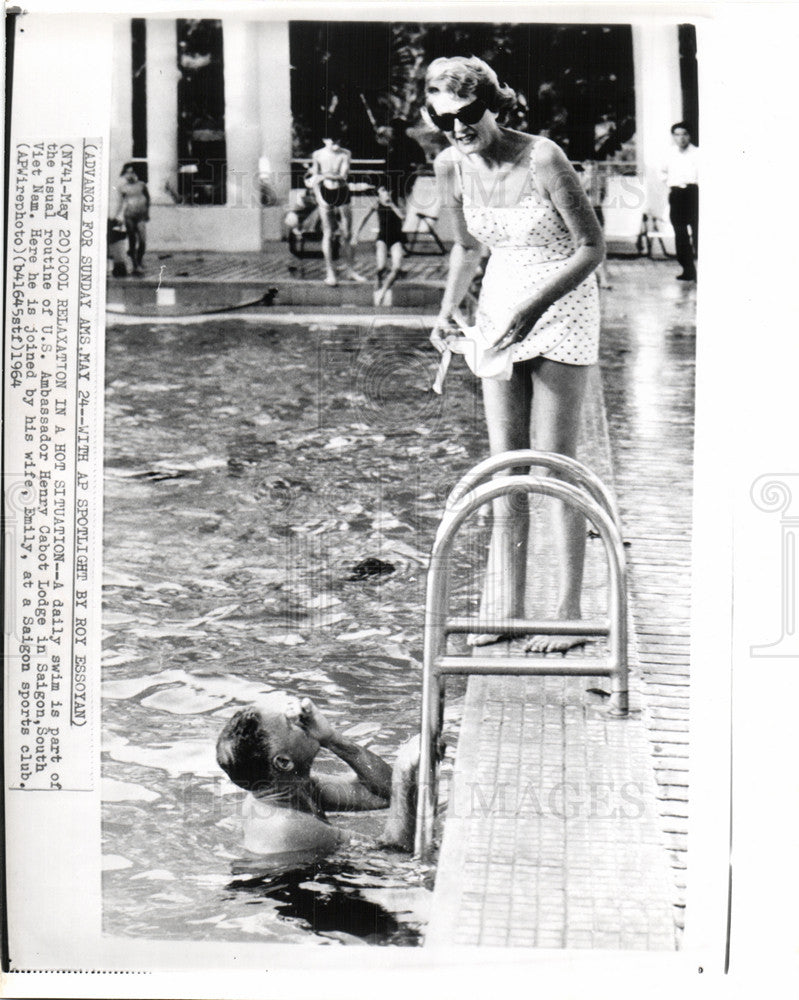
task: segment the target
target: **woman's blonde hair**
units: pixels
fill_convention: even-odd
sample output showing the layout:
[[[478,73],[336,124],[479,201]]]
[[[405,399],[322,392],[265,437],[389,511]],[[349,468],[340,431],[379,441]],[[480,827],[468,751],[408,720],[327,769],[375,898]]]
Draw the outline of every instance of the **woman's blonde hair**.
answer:
[[[458,56],[438,58],[431,63],[427,70],[425,83],[426,93],[441,89],[459,98],[477,97],[493,112],[498,112],[513,105],[517,99],[513,89],[500,83],[496,73],[487,63],[475,56],[467,57]]]

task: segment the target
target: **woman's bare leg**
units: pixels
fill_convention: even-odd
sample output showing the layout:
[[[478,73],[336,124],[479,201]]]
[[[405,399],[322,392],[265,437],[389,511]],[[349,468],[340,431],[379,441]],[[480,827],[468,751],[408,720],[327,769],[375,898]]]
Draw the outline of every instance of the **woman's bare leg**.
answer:
[[[479,616],[482,620],[523,617],[529,522],[527,498],[525,494],[515,493],[497,498],[493,503],[493,522],[488,562]],[[512,378],[508,381],[482,379],[483,396],[491,455],[530,447],[531,370],[529,361],[514,364]],[[485,645],[502,640],[503,636],[490,633],[469,636],[470,645]],[[526,469],[503,470],[503,475],[526,471]]]
[[[533,361],[532,425],[536,449],[576,457],[581,421],[581,415],[590,366],[575,366],[540,358]],[[581,598],[586,538],[585,517],[569,505],[553,500],[553,526],[558,559],[558,603],[555,617],[561,620],[575,620],[581,618]],[[564,652],[568,649],[586,643],[584,638],[563,636],[533,636],[524,647],[530,652]]]

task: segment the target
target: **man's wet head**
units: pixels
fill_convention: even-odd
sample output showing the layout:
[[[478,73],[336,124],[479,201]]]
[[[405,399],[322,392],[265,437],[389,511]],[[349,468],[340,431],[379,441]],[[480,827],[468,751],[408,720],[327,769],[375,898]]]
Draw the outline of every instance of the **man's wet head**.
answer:
[[[307,732],[301,723],[300,699],[290,695],[276,694],[238,711],[226,724],[217,741],[216,755],[219,765],[238,786],[251,791],[303,781],[308,778],[313,761],[320,748],[319,742]]]

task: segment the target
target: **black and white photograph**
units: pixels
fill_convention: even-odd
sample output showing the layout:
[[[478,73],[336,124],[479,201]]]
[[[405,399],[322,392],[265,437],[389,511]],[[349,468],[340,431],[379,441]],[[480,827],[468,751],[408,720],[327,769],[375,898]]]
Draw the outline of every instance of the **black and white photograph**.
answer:
[[[689,792],[691,474],[698,240],[699,114],[694,25],[133,18],[114,27],[105,385],[103,638],[103,928],[109,935],[420,947],[436,944],[561,949],[677,950],[684,930]]]
[[[406,4],[272,1],[69,5],[34,0],[6,17],[5,297],[3,443],[5,622],[2,985],[4,995],[355,998],[540,993],[547,997],[790,994],[796,980],[797,796],[791,743],[796,700],[795,342],[792,317],[794,201],[787,195],[795,119],[788,83],[797,23],[789,4],[675,3]]]

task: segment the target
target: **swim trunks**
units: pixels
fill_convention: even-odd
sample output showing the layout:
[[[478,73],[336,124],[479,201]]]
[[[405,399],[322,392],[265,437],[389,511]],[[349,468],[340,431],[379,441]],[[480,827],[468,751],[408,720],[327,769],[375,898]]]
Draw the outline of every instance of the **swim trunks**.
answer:
[[[349,204],[351,200],[351,193],[347,184],[343,182],[335,188],[329,188],[322,184],[318,185],[323,199],[327,205],[333,208],[343,207]]]

